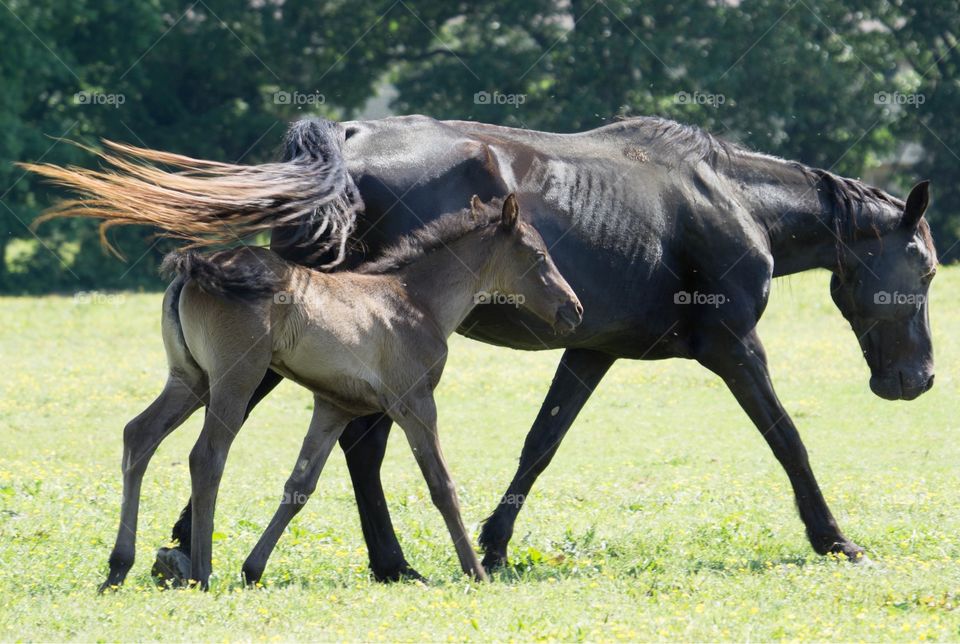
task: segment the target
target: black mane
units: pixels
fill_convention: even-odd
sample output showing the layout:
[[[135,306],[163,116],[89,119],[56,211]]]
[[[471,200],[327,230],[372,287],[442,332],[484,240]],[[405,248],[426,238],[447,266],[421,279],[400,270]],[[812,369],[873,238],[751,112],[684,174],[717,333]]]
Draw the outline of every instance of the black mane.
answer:
[[[838,247],[844,243],[855,241],[859,233],[866,228],[879,238],[881,232],[877,214],[882,208],[891,206],[902,212],[905,202],[881,189],[858,180],[841,176],[826,170],[752,151],[738,144],[722,139],[699,127],[659,117],[637,116],[620,118],[618,123],[645,138],[644,144],[655,152],[658,148],[708,163],[714,170],[719,170],[722,163],[730,163],[736,160],[748,160],[752,157],[768,159],[783,163],[802,172],[816,189],[821,200],[833,214],[834,226]],[[919,232],[928,250],[935,254],[935,247],[927,220],[921,220]]]
[[[502,200],[498,199],[487,204],[479,213],[475,213],[469,208],[440,217],[402,237],[395,243],[384,249],[380,255],[358,266],[354,271],[363,274],[383,274],[395,272],[412,263],[429,253],[447,246],[469,233],[500,221]]]

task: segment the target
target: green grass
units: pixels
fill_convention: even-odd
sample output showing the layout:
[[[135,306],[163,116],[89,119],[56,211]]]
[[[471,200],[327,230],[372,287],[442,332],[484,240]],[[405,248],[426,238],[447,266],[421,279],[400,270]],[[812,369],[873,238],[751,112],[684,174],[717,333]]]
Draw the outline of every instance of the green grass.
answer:
[[[244,591],[238,580],[241,563],[271,516],[309,420],[310,395],[286,383],[257,410],[234,444],[219,497],[212,592],[155,590],[148,573],[151,561],[189,492],[187,454],[199,430],[199,414],[164,443],[151,464],[144,487],[137,561],[123,590],[97,598],[119,515],[121,427],[157,394],[166,369],[159,331],[159,295],[128,295],[84,303],[61,297],[0,299],[2,379],[0,383],[0,640],[119,639],[453,639],[826,640],[960,639],[960,455],[956,366],[960,361],[960,269],[944,269],[934,284],[931,305],[938,364],[937,386],[912,403],[889,403],[871,395],[854,336],[829,300],[825,273],[777,281],[762,328],[779,394],[801,429],[826,496],[846,534],[867,548],[875,566],[856,566],[816,556],[808,546],[784,475],[761,438],[717,378],[690,362],[618,362],[587,406],[520,516],[510,553],[517,567],[484,586],[463,581],[448,537],[400,432],[393,434],[383,475],[394,523],[409,560],[433,583],[382,586],[368,579],[364,546],[342,453],[332,455],[316,494],[282,539],[265,573],[265,590]],[[438,398],[445,451],[459,486],[464,516],[474,535],[511,477],[524,439],[560,354],[511,352],[456,338]]]

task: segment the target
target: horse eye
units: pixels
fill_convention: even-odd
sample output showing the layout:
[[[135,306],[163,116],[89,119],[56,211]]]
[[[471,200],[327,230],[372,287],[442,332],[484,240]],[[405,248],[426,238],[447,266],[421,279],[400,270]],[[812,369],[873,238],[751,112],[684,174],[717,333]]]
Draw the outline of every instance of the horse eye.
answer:
[[[539,251],[536,253],[537,261],[538,263],[542,263],[546,261],[546,254],[543,252]]]

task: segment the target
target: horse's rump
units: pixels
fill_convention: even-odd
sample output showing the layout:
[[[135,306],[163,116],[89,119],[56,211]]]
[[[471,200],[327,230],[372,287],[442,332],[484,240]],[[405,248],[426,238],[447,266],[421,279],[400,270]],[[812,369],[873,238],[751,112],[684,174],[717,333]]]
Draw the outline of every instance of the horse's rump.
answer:
[[[269,251],[244,247],[205,254],[192,250],[179,250],[167,254],[161,266],[162,273],[169,278],[180,276],[193,280],[201,289],[209,294],[230,299],[256,299],[275,296],[282,288],[285,281],[282,260],[266,262],[254,254],[258,252],[265,253]]]

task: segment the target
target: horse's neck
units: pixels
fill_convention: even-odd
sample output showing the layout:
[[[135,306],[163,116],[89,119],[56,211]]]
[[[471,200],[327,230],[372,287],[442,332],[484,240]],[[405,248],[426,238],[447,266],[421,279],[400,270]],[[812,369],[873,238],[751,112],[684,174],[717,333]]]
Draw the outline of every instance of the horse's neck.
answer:
[[[469,234],[463,238],[453,241],[444,247],[428,253],[400,270],[398,276],[406,288],[409,297],[431,318],[447,338],[457,329],[476,304],[475,296],[478,292],[492,289],[492,283],[489,268],[491,248],[481,248],[475,243],[470,243]]]
[[[831,199],[822,194],[824,187],[799,168],[778,159],[752,160],[754,167],[740,183],[743,194],[742,201],[758,225],[766,231],[774,261],[774,276],[781,276],[818,268],[837,270],[848,254],[855,253],[856,240],[859,236],[872,237],[886,233],[890,227],[896,225],[897,213],[891,206],[872,201],[853,204],[858,213],[846,211],[832,204]]]

